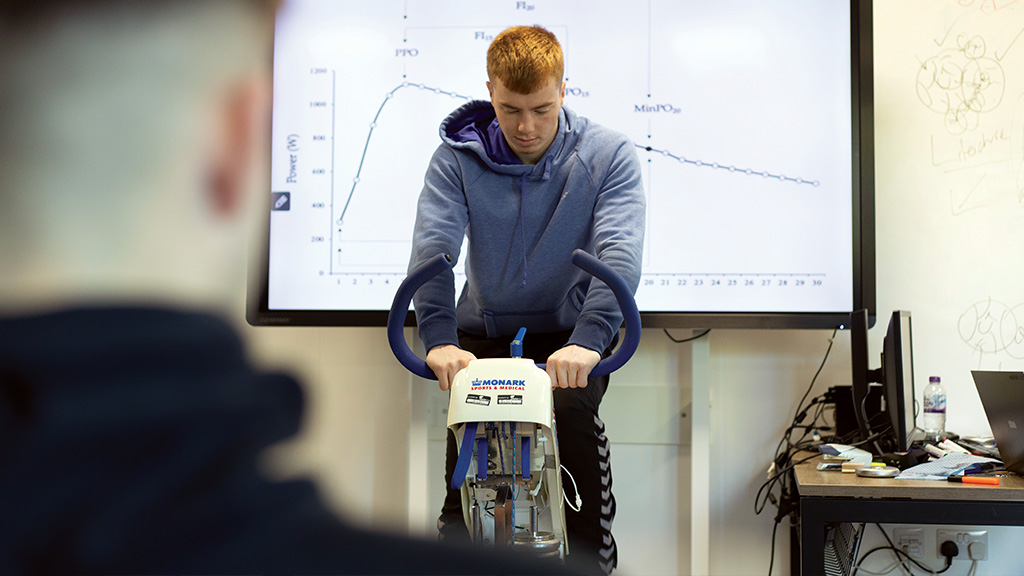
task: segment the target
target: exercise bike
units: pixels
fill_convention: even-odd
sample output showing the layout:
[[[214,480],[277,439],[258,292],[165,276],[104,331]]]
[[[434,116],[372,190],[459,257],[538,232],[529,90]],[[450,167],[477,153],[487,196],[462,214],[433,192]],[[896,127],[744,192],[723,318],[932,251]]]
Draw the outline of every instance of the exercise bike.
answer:
[[[565,525],[565,513],[551,381],[543,366],[521,356],[527,329],[521,328],[510,344],[510,358],[475,359],[455,376],[451,386],[447,425],[458,440],[458,459],[450,488],[460,490],[465,521],[474,542],[531,553],[539,557],[564,558],[569,551]],[[612,268],[584,250],[575,250],[570,262],[606,283],[612,290],[623,313],[626,330],[621,345],[591,371],[591,376],[607,375],[624,365],[637,349],[640,337],[640,315],[628,285]],[[412,297],[419,287],[452,265],[450,257],[441,253],[413,270],[397,290],[388,319],[387,334],[393,353],[403,366],[421,378],[437,380],[433,372],[406,344],[403,328]],[[576,508],[581,505],[577,493]]]

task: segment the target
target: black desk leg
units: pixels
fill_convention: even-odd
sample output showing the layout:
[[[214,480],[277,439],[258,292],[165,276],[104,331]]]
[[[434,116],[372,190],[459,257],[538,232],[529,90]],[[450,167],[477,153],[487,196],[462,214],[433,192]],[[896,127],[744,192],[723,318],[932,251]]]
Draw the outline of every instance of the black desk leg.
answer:
[[[825,522],[823,513],[825,508],[824,504],[813,499],[801,499],[800,506],[800,567],[802,576],[824,576],[825,572],[824,552],[825,548]]]
[[[801,535],[799,531],[799,515],[790,522],[789,530],[790,536],[790,572],[791,576],[800,576],[801,572],[801,550],[800,543]]]

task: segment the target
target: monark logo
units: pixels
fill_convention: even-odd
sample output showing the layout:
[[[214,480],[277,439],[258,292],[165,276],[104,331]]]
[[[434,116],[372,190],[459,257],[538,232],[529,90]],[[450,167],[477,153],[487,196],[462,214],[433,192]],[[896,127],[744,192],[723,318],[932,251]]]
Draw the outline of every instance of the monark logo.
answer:
[[[471,383],[472,390],[525,390],[525,380],[511,379],[484,379],[476,378]]]

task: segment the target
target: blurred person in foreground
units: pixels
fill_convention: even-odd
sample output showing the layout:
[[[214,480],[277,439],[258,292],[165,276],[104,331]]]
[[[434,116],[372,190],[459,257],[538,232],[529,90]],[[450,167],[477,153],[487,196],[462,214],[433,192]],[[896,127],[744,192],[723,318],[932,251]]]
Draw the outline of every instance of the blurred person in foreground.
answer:
[[[303,393],[290,377],[254,371],[227,317],[240,298],[247,240],[267,195],[262,192],[268,136],[272,2],[252,0],[0,1],[0,487],[0,573],[266,573],[451,574],[556,572],[560,567],[352,529],[331,514],[310,482],[271,483],[260,473],[259,456],[268,445],[297,432]]]

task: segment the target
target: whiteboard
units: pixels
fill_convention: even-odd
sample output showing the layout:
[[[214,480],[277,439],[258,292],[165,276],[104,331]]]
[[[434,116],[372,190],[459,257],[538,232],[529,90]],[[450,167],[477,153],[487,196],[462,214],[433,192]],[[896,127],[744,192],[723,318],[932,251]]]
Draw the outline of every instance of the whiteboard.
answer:
[[[988,433],[988,425],[970,375],[970,369],[1024,370],[1024,26],[1024,2],[1017,0],[903,0],[874,3],[875,56],[876,218],[878,310],[880,318],[887,310],[904,309],[912,311],[917,400],[931,375],[941,376],[949,397],[948,428],[962,434]],[[885,327],[876,327],[870,338],[877,354]]]

